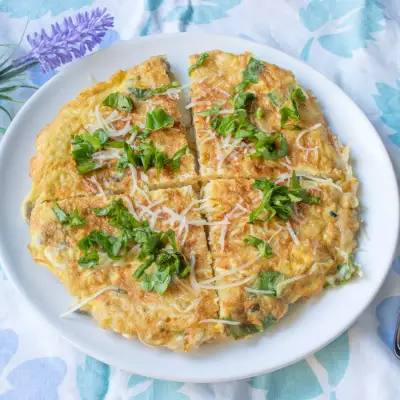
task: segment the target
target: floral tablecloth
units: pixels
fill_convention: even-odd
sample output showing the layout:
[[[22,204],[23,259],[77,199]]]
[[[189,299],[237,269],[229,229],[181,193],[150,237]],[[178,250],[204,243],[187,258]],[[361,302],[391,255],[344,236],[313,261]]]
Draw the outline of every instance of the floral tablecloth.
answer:
[[[116,41],[163,32],[209,32],[242,37],[277,48],[308,63],[338,84],[364,111],[376,127],[389,151],[398,172],[400,167],[400,2],[395,0],[112,0],[0,0],[0,43],[17,43],[26,28],[27,33],[38,32],[43,28],[49,33],[51,25],[77,13],[105,7],[114,20],[113,28],[108,29],[102,41],[93,50],[111,45]],[[127,373],[100,362],[79,352],[41,321],[29,305],[17,293],[0,268],[0,400],[105,399],[170,400],[187,399],[277,399],[298,400],[319,398],[334,399],[400,399],[400,361],[394,357],[391,350],[397,315],[400,311],[400,257],[396,257],[388,278],[377,298],[351,329],[325,348],[306,359],[284,369],[248,380],[217,384],[185,384],[158,380]],[[45,72],[37,65],[27,72],[28,83],[40,86],[53,76],[59,68]],[[32,49],[25,37],[16,52],[22,57]],[[0,100],[0,104],[15,114],[19,104]],[[33,91],[26,89],[20,91],[19,98],[26,99]],[[0,126],[6,127],[8,117],[0,112]]]

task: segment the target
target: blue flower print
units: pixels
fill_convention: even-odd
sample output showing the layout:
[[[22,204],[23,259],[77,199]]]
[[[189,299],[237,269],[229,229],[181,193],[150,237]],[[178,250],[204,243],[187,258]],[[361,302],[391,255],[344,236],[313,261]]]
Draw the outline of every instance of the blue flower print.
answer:
[[[82,400],[103,400],[107,394],[109,386],[110,374],[110,366],[94,359],[93,357],[86,356],[84,366],[78,366],[76,378],[77,386]]]
[[[162,380],[154,379],[149,378],[137,375],[132,375],[128,383],[128,388],[137,387],[149,381],[151,381],[150,385],[144,385],[142,391],[137,392],[137,394],[132,397],[131,400],[150,400],[157,399],[180,400],[189,400],[189,397],[184,394],[177,392],[185,384],[177,382],[171,382]]]
[[[195,5],[191,5],[192,2],[184,6],[178,6],[168,13],[164,20],[168,22],[173,21],[181,21],[183,30],[190,24],[208,24],[215,20],[227,17],[228,16],[227,11],[240,4],[243,0],[202,0]]]
[[[379,336],[384,343],[391,349],[393,348],[393,343],[397,321],[397,317],[400,313],[400,296],[393,296],[385,299],[377,306],[376,311],[376,315],[379,322],[378,331]]]
[[[387,125],[395,131],[395,133],[390,135],[389,137],[393,143],[400,147],[400,81],[396,81],[397,87],[392,87],[387,84],[383,83],[375,83],[379,94],[377,95],[373,95],[377,106],[380,110],[382,114],[380,119]]]
[[[398,255],[398,258],[397,256],[393,262],[392,267],[393,271],[400,275],[400,258]]]
[[[330,52],[341,57],[351,58],[354,51],[368,46],[368,41],[373,41],[376,39],[371,35],[384,29],[383,23],[387,18],[384,12],[384,7],[379,0],[311,0],[308,5],[300,10],[300,19],[303,24],[309,31],[314,32],[318,39],[319,44],[325,49]],[[309,38],[301,53],[302,60],[308,60],[311,47],[314,42],[313,38]],[[324,34],[328,31],[333,31],[332,33]]]
[[[0,3],[0,12],[4,13],[8,13],[10,17],[15,18],[29,17],[30,20],[34,20],[40,18],[49,12],[54,16],[55,16],[67,10],[74,9],[78,9],[84,6],[92,4],[95,0],[67,0],[63,1],[57,0],[40,0],[30,1],[2,0]]]
[[[59,358],[55,357],[45,357],[41,358],[37,358],[25,361],[16,367],[8,374],[6,378],[11,388],[0,395],[0,400],[35,400],[39,399],[44,400],[57,400],[58,396],[57,389],[65,377],[67,368],[65,362]],[[0,333],[0,376],[6,366],[17,351],[18,347],[18,336],[13,330],[2,330]]]
[[[277,371],[259,377],[251,378],[250,385],[257,389],[263,389],[268,395],[268,400],[278,400],[282,399],[289,400],[311,399],[324,393],[329,390],[331,394],[331,399],[335,398],[334,388],[340,383],[344,376],[348,366],[350,357],[348,334],[346,332],[333,342],[313,355],[313,363],[317,363],[328,373],[328,388],[325,388],[323,383],[319,381],[318,374],[313,370],[312,365],[308,359],[300,361],[293,365]]]

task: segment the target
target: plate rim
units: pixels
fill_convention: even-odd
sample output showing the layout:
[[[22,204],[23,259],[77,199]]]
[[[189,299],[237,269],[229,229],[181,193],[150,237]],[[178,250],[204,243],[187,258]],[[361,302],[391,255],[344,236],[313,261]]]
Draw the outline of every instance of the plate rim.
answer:
[[[368,307],[377,295],[388,275],[398,244],[400,223],[399,216],[399,188],[394,167],[388,152],[381,137],[369,119],[357,104],[337,85],[320,72],[305,62],[284,52],[269,46],[243,38],[239,37],[209,33],[193,33],[179,32],[177,33],[167,33],[135,38],[128,40],[123,40],[113,45],[90,54],[77,61],[60,71],[35,92],[22,107],[12,121],[0,143],[0,168],[9,141],[13,134],[14,128],[21,119],[25,118],[24,114],[35,101],[42,91],[62,80],[66,72],[70,73],[75,69],[79,68],[79,64],[88,57],[92,57],[101,52],[107,52],[111,48],[129,46],[133,47],[142,42],[156,42],[161,39],[171,39],[184,37],[190,41],[190,37],[199,38],[230,40],[254,45],[303,65],[309,73],[316,74],[324,81],[334,86],[340,91],[342,96],[346,97],[358,111],[358,115],[369,128],[376,135],[387,165],[387,173],[390,177],[390,181],[395,195],[395,216],[394,229],[396,233],[388,247],[389,260],[379,282],[371,292],[368,299],[360,309],[356,316],[341,330],[337,331],[319,345],[297,357],[287,362],[277,363],[276,368],[256,369],[249,368],[243,373],[238,372],[227,377],[223,373],[212,379],[206,380],[199,378],[176,380],[166,373],[145,374],[150,378],[168,380],[177,382],[200,383],[208,383],[225,382],[234,380],[245,379],[274,371],[293,364],[324,348],[352,326],[355,322]],[[83,353],[110,365],[115,365],[114,361],[102,353],[98,354],[95,351],[84,349],[80,341],[74,338],[73,332],[60,329],[54,325],[51,318],[36,303],[32,301],[22,282],[13,270],[12,261],[8,267],[8,259],[5,248],[0,240],[0,261],[6,274],[19,293],[26,300],[45,323]],[[143,371],[134,371],[126,366],[117,366],[135,374],[143,374]]]

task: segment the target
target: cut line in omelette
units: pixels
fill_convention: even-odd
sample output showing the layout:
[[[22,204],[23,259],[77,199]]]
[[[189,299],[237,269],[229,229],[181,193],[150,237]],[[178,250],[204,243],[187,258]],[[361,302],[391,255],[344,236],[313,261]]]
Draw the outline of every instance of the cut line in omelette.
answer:
[[[293,189],[288,179],[275,185],[270,181],[222,179],[209,182],[203,189],[204,211],[210,224],[209,241],[213,260],[215,277],[204,282],[207,286],[214,283],[218,293],[220,308],[220,318],[241,323],[228,327],[229,333],[237,338],[261,331],[284,316],[290,304],[317,294],[327,285],[337,285],[344,276],[338,269],[338,265],[348,266],[346,281],[359,273],[351,257],[356,245],[355,236],[358,229],[357,209],[358,203],[356,195],[358,184],[354,178],[339,186],[329,181],[322,182],[300,177],[301,187]],[[290,208],[284,208],[285,196],[295,202]]]
[[[296,81],[294,75],[289,71],[256,59],[249,53],[236,55],[216,50],[191,56],[189,60],[190,65],[199,65],[191,71],[191,102],[188,107],[192,109],[199,157],[200,173],[203,180],[221,178],[247,178],[274,177],[294,169],[315,175],[330,177],[335,180],[344,178],[347,167],[346,155],[340,142],[330,131],[318,104],[310,91],[304,91]]]
[[[32,190],[27,200],[28,211],[35,203],[100,193],[129,193],[133,195],[137,188],[156,188],[181,186],[192,183],[196,180],[195,161],[187,142],[185,128],[180,121],[178,102],[179,83],[170,81],[167,63],[164,57],[152,57],[141,64],[126,71],[119,71],[112,76],[109,81],[99,83],[85,90],[74,100],[66,104],[61,110],[56,118],[41,131],[37,139],[37,152],[31,161]]]

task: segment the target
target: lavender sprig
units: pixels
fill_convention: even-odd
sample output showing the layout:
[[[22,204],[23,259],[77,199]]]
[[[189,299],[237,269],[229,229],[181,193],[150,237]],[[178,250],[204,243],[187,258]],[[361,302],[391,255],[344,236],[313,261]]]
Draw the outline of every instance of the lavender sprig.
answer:
[[[65,18],[62,24],[56,23],[51,26],[52,31],[49,36],[43,28],[40,34],[34,33],[33,37],[27,34],[27,39],[32,48],[28,54],[14,61],[12,66],[17,67],[28,63],[39,62],[44,72],[48,71],[73,60],[84,56],[88,50],[91,51],[95,46],[101,42],[107,30],[114,26],[114,19],[110,14],[106,13],[106,8],[102,9],[97,8],[91,12],[78,13],[75,18],[75,23],[71,17]]]

